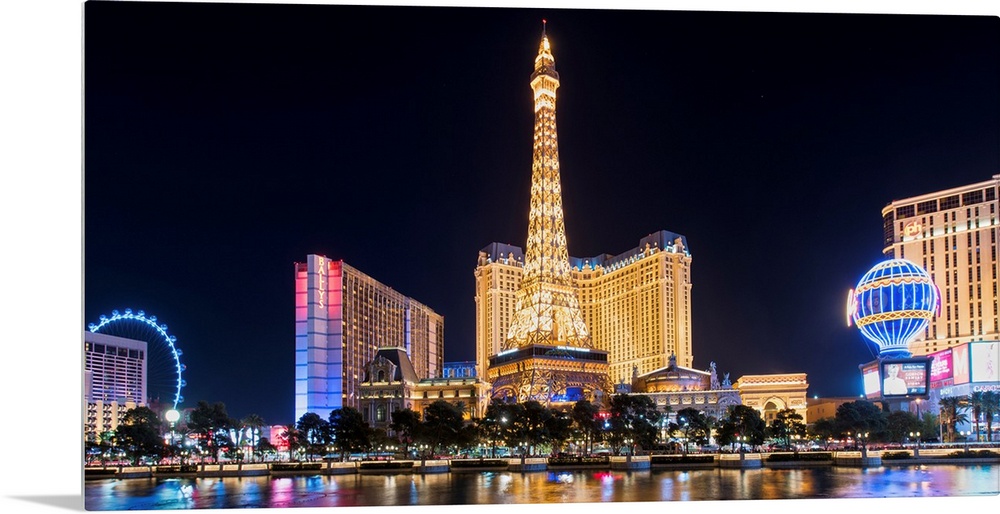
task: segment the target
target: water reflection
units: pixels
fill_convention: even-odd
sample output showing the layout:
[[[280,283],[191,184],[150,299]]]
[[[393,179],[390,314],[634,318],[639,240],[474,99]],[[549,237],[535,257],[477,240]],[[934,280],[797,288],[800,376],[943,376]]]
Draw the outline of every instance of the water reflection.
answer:
[[[85,485],[85,505],[88,510],[222,509],[226,508],[481,504],[532,504],[701,500],[731,500],[813,498],[866,498],[983,495],[1000,495],[1000,466],[913,466],[863,469],[852,468],[772,469],[748,470],[712,469],[689,471],[597,472],[592,471],[519,473],[495,472],[418,475],[350,475],[270,478],[264,477],[186,479],[146,479],[89,481]]]

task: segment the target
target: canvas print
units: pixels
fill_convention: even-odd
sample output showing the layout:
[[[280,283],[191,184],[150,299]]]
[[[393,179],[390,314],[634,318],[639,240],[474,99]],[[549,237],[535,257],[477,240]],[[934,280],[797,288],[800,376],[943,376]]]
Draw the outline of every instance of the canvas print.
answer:
[[[86,510],[145,510],[997,496],[1000,492],[1000,324],[997,266],[1000,100],[998,17],[982,16],[125,2],[84,3],[84,164],[83,491]]]

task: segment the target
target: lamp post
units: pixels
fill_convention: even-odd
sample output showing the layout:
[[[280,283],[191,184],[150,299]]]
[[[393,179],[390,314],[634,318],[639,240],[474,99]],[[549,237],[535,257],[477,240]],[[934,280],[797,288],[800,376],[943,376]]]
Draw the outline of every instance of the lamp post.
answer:
[[[170,442],[171,454],[175,453],[174,452],[175,438],[175,426],[176,422],[180,419],[180,413],[174,409],[169,409],[164,415],[165,419],[170,423]]]
[[[968,445],[968,437],[973,433],[970,431],[960,431],[959,434],[963,436],[963,444],[964,452],[967,453],[969,452]]]
[[[858,442],[861,444],[861,447],[862,458],[865,459],[867,458],[867,452],[866,439],[869,435],[868,431],[864,433],[859,432],[856,434]]]
[[[920,435],[921,435],[919,431],[915,432],[911,432],[909,433],[911,440],[915,437],[917,441],[916,445],[914,449],[914,458],[919,457],[920,441]]]

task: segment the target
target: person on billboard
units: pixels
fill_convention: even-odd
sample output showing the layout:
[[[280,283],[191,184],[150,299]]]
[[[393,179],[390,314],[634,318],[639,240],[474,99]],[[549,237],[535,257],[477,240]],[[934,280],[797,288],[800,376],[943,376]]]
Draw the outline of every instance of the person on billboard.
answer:
[[[885,366],[886,372],[886,377],[883,382],[883,395],[903,395],[907,394],[908,390],[906,382],[900,375],[903,367],[899,364],[889,364]]]

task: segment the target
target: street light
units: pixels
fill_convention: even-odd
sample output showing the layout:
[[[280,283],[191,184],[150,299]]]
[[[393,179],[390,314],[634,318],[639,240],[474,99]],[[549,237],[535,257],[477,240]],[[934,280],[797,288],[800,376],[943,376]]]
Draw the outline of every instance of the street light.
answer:
[[[970,431],[960,431],[959,434],[963,436],[963,440],[964,452],[968,453],[969,449],[968,448],[968,437],[973,433]]]
[[[918,430],[917,432],[910,432],[910,436],[912,440],[915,436],[917,441],[916,446],[914,450],[914,457],[919,457],[920,442],[920,438],[921,434]]]
[[[175,409],[169,409],[164,415],[165,419],[170,423],[170,441],[171,453],[173,453],[173,449],[175,442],[175,426],[176,422],[180,419],[180,413]]]

